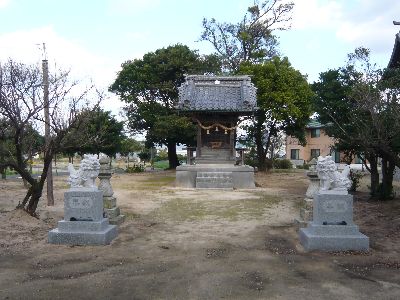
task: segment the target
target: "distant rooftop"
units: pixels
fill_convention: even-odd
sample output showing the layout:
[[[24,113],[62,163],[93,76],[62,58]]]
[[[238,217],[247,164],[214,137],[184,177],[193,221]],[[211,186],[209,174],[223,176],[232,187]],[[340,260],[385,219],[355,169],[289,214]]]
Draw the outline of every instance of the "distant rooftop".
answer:
[[[198,75],[191,75],[186,77],[186,81],[179,87],[179,100],[176,108],[181,111],[202,112],[240,112],[247,113],[256,110],[256,89],[252,83],[249,76],[220,76]]]
[[[306,126],[307,129],[311,129],[322,128],[326,126],[322,124],[315,119],[311,119]]]

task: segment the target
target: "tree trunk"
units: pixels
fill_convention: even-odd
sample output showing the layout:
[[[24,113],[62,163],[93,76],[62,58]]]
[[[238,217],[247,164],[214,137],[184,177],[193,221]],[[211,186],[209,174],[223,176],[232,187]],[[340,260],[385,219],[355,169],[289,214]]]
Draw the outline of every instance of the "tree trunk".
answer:
[[[0,167],[0,170],[1,178],[5,180],[6,179],[6,175],[7,167]],[[0,157],[0,162],[4,162],[4,156],[3,153]]]
[[[30,215],[35,216],[35,212],[39,201],[42,195],[43,187],[43,183],[42,185],[40,181],[38,184],[33,186],[29,202],[25,209]]]
[[[385,157],[382,157],[382,184],[380,190],[380,196],[382,200],[386,200],[394,198],[393,197],[393,174],[395,167],[395,165],[393,161],[389,160]]]
[[[35,212],[37,208],[38,203],[42,195],[44,185],[47,179],[47,175],[52,161],[51,156],[52,158],[52,152],[46,152],[46,156],[44,158],[44,163],[42,173],[39,180],[34,179],[30,173],[25,169],[21,168],[17,171],[22,177],[24,179],[30,184],[30,186],[24,199],[22,203],[18,204],[17,208],[22,208],[30,214],[30,215],[35,216]]]
[[[179,162],[177,155],[176,148],[176,143],[174,142],[168,142],[167,145],[168,151],[169,169],[174,169],[178,166],[180,165]]]
[[[379,187],[379,179],[378,162],[377,157],[375,154],[371,154],[369,155],[368,156],[368,161],[370,162],[370,166],[369,168],[366,166],[368,170],[369,172],[370,170],[370,193],[372,197],[373,197],[377,196]]]
[[[266,152],[264,148],[263,141],[263,130],[264,126],[263,125],[264,119],[262,114],[260,111],[256,111],[256,116],[254,121],[255,125],[254,138],[256,146],[257,159],[258,163],[258,167],[259,171],[265,171],[267,170],[266,157]]]
[[[266,157],[266,153],[265,153],[262,141],[262,136],[257,134],[255,138],[256,146],[257,157],[258,163],[258,167],[259,171],[265,171],[267,170]]]

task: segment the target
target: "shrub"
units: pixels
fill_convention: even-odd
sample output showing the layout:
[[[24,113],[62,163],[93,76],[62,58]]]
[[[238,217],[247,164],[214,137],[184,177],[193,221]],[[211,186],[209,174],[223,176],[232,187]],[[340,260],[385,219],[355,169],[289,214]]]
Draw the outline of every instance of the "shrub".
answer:
[[[309,170],[310,166],[309,164],[305,164],[305,163],[302,165],[296,165],[296,168],[299,169]]]
[[[349,178],[351,182],[351,186],[349,190],[349,191],[354,192],[355,192],[360,185],[360,181],[363,176],[364,175],[360,172],[352,170],[350,170]]]
[[[145,171],[145,165],[143,164],[135,164],[132,166],[130,166],[126,168],[125,172],[128,173],[140,173]]]
[[[266,168],[267,170],[271,170],[273,167],[273,161],[270,159],[266,159]]]
[[[161,169],[165,170],[169,168],[169,161],[167,160],[164,160],[160,161],[155,161],[152,166],[155,168],[160,169]]]
[[[290,169],[292,168],[292,164],[290,160],[286,159],[275,159],[273,162],[274,168],[279,169]]]

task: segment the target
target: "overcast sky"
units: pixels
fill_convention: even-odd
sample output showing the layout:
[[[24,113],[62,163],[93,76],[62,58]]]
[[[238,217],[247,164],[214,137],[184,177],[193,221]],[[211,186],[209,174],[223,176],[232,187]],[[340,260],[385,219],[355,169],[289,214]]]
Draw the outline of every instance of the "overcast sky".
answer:
[[[91,78],[101,87],[105,89],[113,82],[122,62],[139,57],[148,52],[177,43],[185,44],[203,54],[212,53],[212,47],[205,42],[197,42],[202,30],[202,17],[215,18],[219,21],[235,22],[239,21],[253,0],[72,0],[0,0],[0,61],[10,58],[28,63],[39,63],[42,58],[41,44],[46,43],[47,55],[51,69],[56,65],[71,69],[77,78]],[[360,45],[371,49],[374,60],[383,68],[387,65],[392,51],[395,35],[400,29],[392,24],[393,20],[400,20],[400,0],[294,0],[295,6],[291,30],[276,33],[280,41],[280,52],[290,60],[293,66],[308,76],[310,82],[316,80],[320,72],[343,65],[347,54]],[[115,97],[111,97],[102,105],[116,114],[122,105]]]

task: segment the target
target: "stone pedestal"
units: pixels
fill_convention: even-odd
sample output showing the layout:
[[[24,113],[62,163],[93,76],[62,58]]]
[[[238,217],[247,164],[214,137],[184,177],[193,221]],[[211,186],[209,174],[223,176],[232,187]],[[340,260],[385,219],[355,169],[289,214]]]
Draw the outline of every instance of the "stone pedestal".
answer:
[[[120,214],[120,210],[117,206],[116,199],[113,195],[114,193],[110,181],[111,176],[112,178],[112,172],[109,165],[110,161],[107,156],[104,156],[99,159],[100,165],[100,171],[98,177],[100,180],[99,187],[98,185],[99,190],[103,191],[103,203],[105,216],[109,218],[110,224],[119,225],[124,222],[125,216]]]
[[[300,210],[300,217],[295,219],[295,224],[297,224],[299,228],[300,227],[306,227],[309,222],[312,221],[313,209],[313,199],[314,195],[318,192],[319,188],[319,183],[320,181],[316,172],[312,170],[312,171],[307,172],[307,176],[309,179],[309,184],[308,188],[306,192],[306,198],[303,199],[301,203]]]
[[[358,226],[353,223],[353,196],[346,193],[338,194],[333,191],[323,193],[318,193],[314,195],[313,212],[313,221],[309,223],[307,228],[302,228],[299,233],[300,241],[306,251],[314,250],[333,251],[339,251],[352,250],[367,251],[369,248],[369,238],[358,231]]]
[[[117,227],[113,225],[109,225],[108,219],[103,217],[103,192],[93,188],[77,188],[65,192],[64,197],[64,220],[58,222],[58,228],[51,230],[48,234],[48,239],[49,243],[54,244],[87,245],[102,245],[109,244],[117,235]]]
[[[242,189],[255,188],[254,175],[254,168],[246,165],[239,166],[224,164],[200,164],[198,165],[188,165],[178,166],[176,169],[176,185],[180,187],[189,188],[215,188]]]

